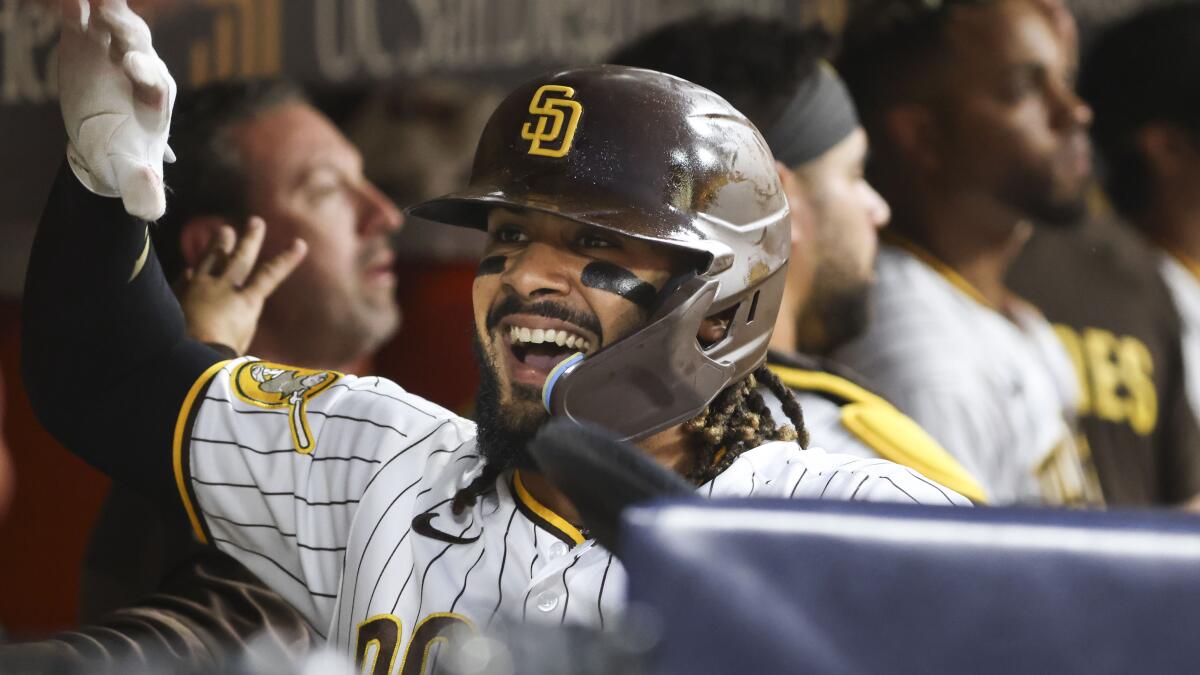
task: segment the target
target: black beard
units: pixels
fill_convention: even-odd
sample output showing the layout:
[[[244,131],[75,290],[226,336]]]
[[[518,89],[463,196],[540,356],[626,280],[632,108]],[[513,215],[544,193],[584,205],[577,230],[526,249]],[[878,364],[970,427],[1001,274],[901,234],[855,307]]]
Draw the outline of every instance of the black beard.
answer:
[[[814,288],[810,302],[798,318],[798,333],[800,340],[796,350],[813,355],[828,355],[861,335],[867,327],[870,317],[870,283],[865,282],[840,288]],[[810,322],[821,327],[818,334],[810,335],[802,327]],[[814,342],[819,334],[819,343]]]
[[[545,418],[532,423],[521,424],[504,415],[500,402],[500,388],[498,379],[487,357],[477,333],[473,337],[473,349],[479,370],[480,381],[476,396],[477,446],[487,465],[502,472],[510,469],[535,468],[533,461],[526,451],[526,447],[540,427]],[[527,399],[530,387],[514,387],[514,396]],[[537,392],[532,392],[532,400],[541,399]]]
[[[478,332],[473,330],[473,348],[480,375],[480,381],[476,396],[477,445],[488,466],[503,470],[536,467],[525,448],[549,416],[541,407],[541,389],[525,385],[513,385],[513,397],[533,402],[543,414],[525,418],[503,411],[500,402],[500,387],[495,367],[490,363]],[[603,345],[603,328],[594,316],[566,308],[549,301],[526,303],[516,296],[508,295],[492,308],[485,320],[485,329],[492,332],[503,318],[518,312],[568,321],[594,333]]]
[[[851,289],[842,289],[834,297],[828,298],[825,306],[818,309],[823,320],[825,332],[825,343],[820,353],[826,354],[848,343],[863,333],[869,321],[869,284],[864,284]]]
[[[1026,176],[1020,176],[1011,181],[1007,189],[1002,191],[1002,199],[1015,209],[1030,218],[1037,225],[1058,229],[1069,228],[1078,224],[1087,212],[1086,188],[1081,188],[1078,194],[1057,196],[1046,193],[1044,185]]]

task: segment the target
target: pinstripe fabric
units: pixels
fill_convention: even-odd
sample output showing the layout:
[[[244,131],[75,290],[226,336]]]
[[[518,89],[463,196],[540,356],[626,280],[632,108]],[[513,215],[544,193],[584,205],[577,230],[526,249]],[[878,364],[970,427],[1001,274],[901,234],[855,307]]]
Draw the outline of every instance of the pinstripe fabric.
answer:
[[[453,613],[479,628],[498,618],[600,626],[622,608],[626,578],[619,562],[589,539],[578,545],[544,518],[529,517],[540,506],[522,502],[512,475],[505,475],[473,506],[456,515],[451,509],[452,496],[482,471],[473,424],[382,380],[348,377],[306,402],[315,449],[310,455],[290,451],[288,411],[268,412],[243,403],[229,392],[231,364],[211,382],[189,432],[190,477],[197,507],[213,540],[295,605],[343,653],[355,652],[359,623],[384,613],[396,617],[407,640],[421,620],[438,613]],[[700,488],[700,494],[878,500],[965,505],[968,501],[898,465],[801,449],[793,443],[771,443],[747,452],[713,482]]]

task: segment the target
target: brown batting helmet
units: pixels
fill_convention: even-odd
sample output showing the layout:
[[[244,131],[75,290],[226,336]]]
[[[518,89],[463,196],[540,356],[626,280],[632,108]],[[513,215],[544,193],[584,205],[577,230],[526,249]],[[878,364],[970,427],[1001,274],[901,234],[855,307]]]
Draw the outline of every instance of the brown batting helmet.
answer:
[[[411,207],[410,213],[429,220],[485,229],[489,209],[496,207],[537,210],[695,254],[701,262],[694,273],[667,285],[648,326],[583,359],[580,354],[562,363],[548,379],[543,395],[550,412],[602,424],[630,439],[642,438],[698,414],[724,387],[745,377],[763,362],[782,295],[789,244],[788,208],[770,151],[757,129],[722,97],[683,79],[649,70],[616,66],[600,66],[562,71],[533,80],[508,95],[491,117],[479,142],[470,182],[467,189]],[[701,345],[696,338],[701,320],[736,306],[727,336],[714,345]]]

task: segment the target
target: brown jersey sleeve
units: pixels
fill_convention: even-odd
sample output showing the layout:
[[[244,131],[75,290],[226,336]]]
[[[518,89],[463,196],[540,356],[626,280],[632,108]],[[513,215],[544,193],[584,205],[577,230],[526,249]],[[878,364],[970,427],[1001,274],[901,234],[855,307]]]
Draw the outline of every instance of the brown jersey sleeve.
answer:
[[[214,549],[203,549],[168,576],[160,591],[133,606],[114,611],[96,623],[38,641],[0,647],[0,672],[53,673],[138,672],[226,672],[248,649],[275,664],[291,662],[308,652],[323,639],[301,614],[234,559]]]

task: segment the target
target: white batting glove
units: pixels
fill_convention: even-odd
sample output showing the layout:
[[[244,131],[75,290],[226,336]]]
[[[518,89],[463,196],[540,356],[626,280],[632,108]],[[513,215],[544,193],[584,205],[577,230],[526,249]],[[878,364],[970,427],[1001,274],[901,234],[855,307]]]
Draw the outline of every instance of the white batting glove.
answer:
[[[165,194],[162,175],[163,161],[174,162],[174,156],[167,144],[171,113],[176,93],[176,84],[152,46],[149,28],[127,5],[125,0],[95,0],[96,11],[92,12],[88,0],[63,0],[63,25],[59,53],[59,84],[62,111],[69,139],[68,160],[76,177],[92,192],[107,197],[120,197],[128,213],[145,220],[155,220],[165,213]]]

